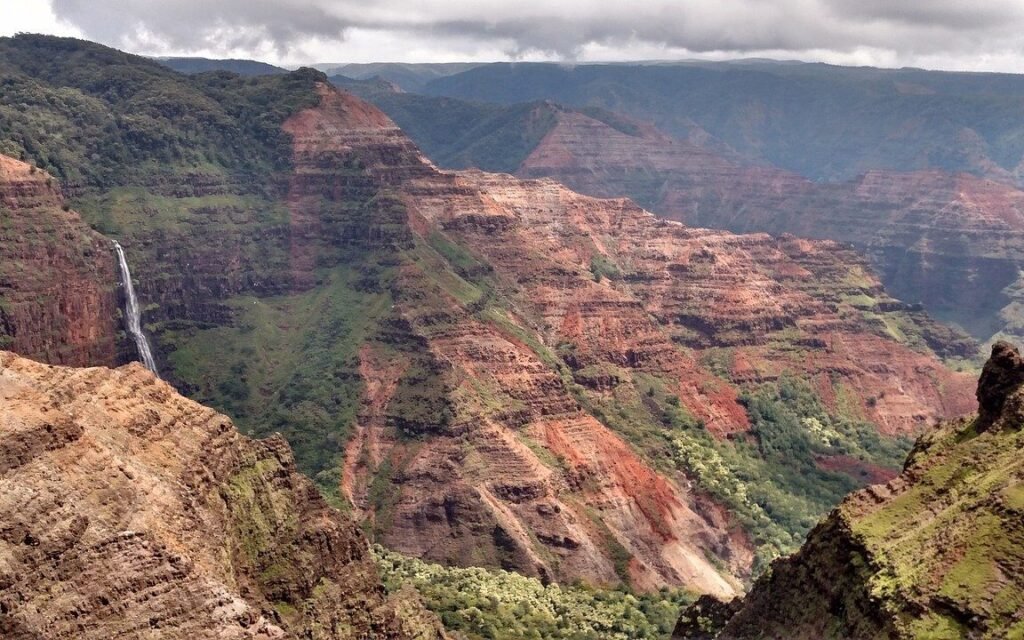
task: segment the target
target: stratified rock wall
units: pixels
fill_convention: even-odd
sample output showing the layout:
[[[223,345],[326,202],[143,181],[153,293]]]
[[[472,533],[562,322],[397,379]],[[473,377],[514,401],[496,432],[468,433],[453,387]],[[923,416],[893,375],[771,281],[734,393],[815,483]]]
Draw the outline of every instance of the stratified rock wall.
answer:
[[[117,338],[119,329],[118,279],[110,243],[83,223],[76,213],[66,207],[53,178],[28,164],[0,155],[0,347],[55,364],[114,364],[118,358]]]
[[[759,231],[852,242],[865,252],[892,293],[905,300],[925,303],[930,310],[957,322],[983,340],[999,330],[1019,331],[1020,313],[1001,319],[999,313],[1012,302],[1004,290],[1018,279],[1024,253],[1024,192],[1009,182],[937,170],[904,172],[873,170],[843,183],[821,184],[770,166],[751,164],[698,130],[685,140],[674,139],[647,125],[637,124],[627,133],[577,111],[558,110],[557,124],[523,162],[516,174],[525,177],[551,177],[582,193],[605,197],[628,196],[661,216],[695,226],[727,229],[740,234]]]
[[[914,352],[846,301],[846,297],[867,296],[880,312],[913,311],[887,296],[854,252],[837,244],[698,230],[659,220],[628,201],[587,199],[551,181],[523,181],[506,175],[439,172],[427,163],[395,126],[354,97],[323,86],[319,106],[297,114],[285,126],[294,137],[296,175],[289,198],[298,255],[315,265],[327,255],[321,235],[347,228],[344,242],[389,254],[399,273],[391,286],[394,315],[380,342],[366,343],[359,356],[365,391],[355,433],[346,450],[342,489],[389,547],[437,561],[507,567],[546,578],[611,584],[625,578],[643,589],[677,583],[717,594],[737,588],[705,559],[710,552],[735,576],[750,571],[750,544],[732,531],[726,514],[680,478],[657,471],[581,405],[566,376],[596,395],[618,383],[612,374],[588,374],[610,368],[660,378],[688,409],[719,437],[749,429],[736,385],[772,380],[795,370],[829,388],[836,379],[853,391],[863,411],[889,434],[913,433],[940,417],[969,411],[974,407],[966,379],[945,369],[923,343]],[[444,421],[396,414],[398,392],[412,367],[407,344],[431,354],[427,369],[452,417]],[[360,180],[399,199],[401,206],[346,211],[335,204],[358,182],[337,167],[360,167]],[[709,373],[698,358],[704,349],[731,349],[735,370],[727,381]],[[455,246],[464,264],[429,262],[418,248],[441,242]],[[914,326],[933,326],[921,314]]]
[[[240,435],[226,417],[182,397],[136,363],[116,370],[50,367],[0,351],[0,636],[12,639],[50,638],[103,639],[114,637],[212,638],[441,638],[429,616],[419,623],[425,635],[415,635],[390,607],[375,572],[366,541],[354,524],[326,505],[310,482],[296,472],[290,449],[279,437],[256,442]]]

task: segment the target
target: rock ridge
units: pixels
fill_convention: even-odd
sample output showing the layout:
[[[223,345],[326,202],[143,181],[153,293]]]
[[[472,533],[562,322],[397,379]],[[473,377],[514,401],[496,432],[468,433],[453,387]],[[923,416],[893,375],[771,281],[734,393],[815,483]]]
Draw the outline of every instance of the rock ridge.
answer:
[[[310,481],[298,474],[290,449],[279,436],[256,442],[240,435],[226,417],[186,399],[135,363],[115,370],[52,367],[0,351],[0,635],[10,639],[139,637],[190,638],[444,638],[435,620],[399,616],[378,581],[366,541],[354,524],[324,502]]]

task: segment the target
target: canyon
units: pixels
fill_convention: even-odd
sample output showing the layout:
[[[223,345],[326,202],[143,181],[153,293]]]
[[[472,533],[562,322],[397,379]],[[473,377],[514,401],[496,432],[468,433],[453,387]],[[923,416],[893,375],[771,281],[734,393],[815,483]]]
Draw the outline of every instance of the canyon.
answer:
[[[953,173],[939,169],[899,172],[874,169],[843,183],[815,183],[796,174],[746,160],[706,141],[710,136],[694,133],[689,140],[673,139],[650,126],[637,125],[629,134],[576,111],[558,110],[556,124],[525,159],[515,173],[525,177],[551,177],[580,192],[603,197],[628,196],[662,216],[692,225],[726,229],[739,233],[760,231],[850,242],[863,251],[894,296],[922,304],[938,317],[956,322],[983,341],[997,334],[1020,337],[1016,295],[1024,246],[1024,192],[1014,185],[966,173]]]
[[[4,151],[38,161],[38,180],[50,172],[68,194],[66,220],[80,220],[122,245],[129,256],[142,316],[162,376],[174,387],[232,417],[246,434],[283,436],[326,501],[353,514],[374,540],[409,555],[445,564],[511,569],[544,581],[653,590],[670,585],[731,597],[772,558],[796,547],[805,532],[849,490],[895,475],[911,438],[938,420],[974,410],[970,376],[944,367],[941,358],[970,358],[974,341],[888,294],[863,257],[839,242],[700,229],[657,218],[629,200],[585,197],[551,180],[436,168],[388,116],[311,70],[245,79],[221,73],[185,77],[148,61],[77,41],[20,36],[0,42],[4,67],[18,70],[3,90],[33,103],[60,127],[83,127],[81,137],[48,137],[5,110],[2,130],[17,130]],[[109,316],[75,324],[109,341],[114,361],[134,358],[111,295]],[[79,110],[55,108],[57,88],[94,110],[97,121],[129,122],[129,131],[77,124]],[[98,282],[112,291],[117,281],[112,242],[102,239]],[[60,327],[41,333],[25,354],[53,361]],[[18,281],[34,302],[59,283],[63,272],[43,269],[48,279]],[[132,76],[128,98],[96,89]],[[117,155],[122,141],[151,135],[131,156]],[[179,126],[181,112],[196,113],[202,136]],[[38,211],[21,205],[4,216],[21,225]],[[27,314],[11,321],[15,338],[36,319]],[[105,150],[94,161],[80,162],[86,148]],[[81,239],[101,237],[78,221]]]
[[[626,579],[635,585],[697,584],[706,589],[731,591],[688,542],[696,537],[730,559],[739,575],[749,570],[750,544],[728,532],[721,507],[662,478],[580,405],[577,395],[596,402],[641,395],[634,371],[666,387],[662,402],[673,396],[714,434],[745,431],[748,420],[733,388],[685,358],[676,345],[738,351],[745,381],[766,381],[797,367],[824,389],[832,389],[831,372],[842,370],[861,405],[891,434],[909,433],[938,416],[971,410],[961,378],[907,348],[907,368],[929,367],[943,382],[914,389],[892,386],[902,376],[888,364],[895,346],[883,322],[862,336],[860,312],[850,307],[830,316],[829,306],[866,291],[881,298],[877,306],[897,322],[926,326],[931,322],[886,297],[861,264],[850,270],[866,280],[826,301],[815,301],[807,268],[826,274],[846,266],[829,262],[839,247],[687,230],[655,219],[627,202],[586,200],[553,183],[528,183],[486,174],[442,174],[433,169],[393,124],[365,103],[322,86],[320,107],[297,114],[284,125],[294,135],[296,172],[287,196],[292,211],[291,280],[301,286],[315,279],[315,265],[331,264],[341,250],[358,254],[358,288],[387,294],[381,324],[385,333],[353,347],[363,389],[341,476],[341,488],[389,547],[441,562],[513,567],[525,573],[560,580],[582,575],[600,584]],[[833,326],[832,356],[798,352],[781,358],[766,344],[750,345],[747,330],[772,329],[799,345],[802,334]],[[246,349],[223,350],[225,331],[213,330],[198,343],[226,360],[220,372],[207,365],[204,375],[228,375]],[[700,280],[687,288],[678,276],[691,262],[695,274],[718,259],[715,285]],[[610,249],[616,237],[642,238],[646,232],[648,257]],[[809,289],[793,292],[772,279],[751,280],[757,268]],[[777,310],[762,309],[765,289],[781,298]],[[671,299],[676,305],[657,312],[642,299]],[[610,276],[596,283],[593,266],[604,261]],[[359,167],[361,173],[338,180],[337,167]],[[644,274],[644,258],[659,265],[661,277]],[[630,561],[616,568],[612,550],[621,547]],[[707,303],[719,291],[731,292],[719,308]],[[245,375],[267,379],[249,360]],[[365,192],[384,185],[389,192],[367,199]],[[636,263],[636,277],[615,265]],[[862,364],[871,348],[877,353],[875,364]],[[411,404],[427,407],[410,416]],[[521,247],[534,248],[525,261]]]
[[[912,70],[854,69],[816,65],[743,61],[678,65],[583,65],[570,69],[544,64],[482,65],[414,87],[424,95],[403,93],[381,80],[334,78],[335,83],[359,93],[389,113],[438,164],[450,168],[476,167],[531,178],[550,177],[579,192],[600,197],[628,197],[658,215],[694,226],[837,240],[853,244],[867,256],[893,296],[923,305],[936,317],[956,324],[982,342],[1021,338],[1020,290],[1022,235],[1020,165],[1024,152],[1015,141],[1022,86],[1017,77],[995,74],[949,74]]]

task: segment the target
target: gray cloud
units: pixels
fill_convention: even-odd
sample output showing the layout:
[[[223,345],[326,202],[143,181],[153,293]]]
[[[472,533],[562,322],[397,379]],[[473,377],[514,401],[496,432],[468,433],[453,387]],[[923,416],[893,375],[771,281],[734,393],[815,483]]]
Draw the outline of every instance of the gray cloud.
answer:
[[[73,24],[89,37],[113,44],[131,45],[146,44],[180,50],[215,49],[255,49],[268,45],[282,52],[312,37],[340,39],[351,23],[342,16],[333,13],[320,3],[303,0],[53,0],[53,9],[57,17]]]
[[[894,2],[890,0],[826,0],[826,4],[839,15],[863,21],[889,21],[911,26],[921,26],[942,27],[957,30],[977,30],[1004,26],[1009,21],[1019,24],[1024,17],[1024,5],[1017,0],[987,0],[983,3],[976,0],[927,0],[916,2]]]
[[[79,28],[88,37],[145,53],[245,53],[291,59],[310,56],[369,59],[383,59],[415,50],[417,55],[454,56],[465,54],[570,59],[598,54],[627,58],[663,53],[666,57],[689,54],[748,55],[767,52],[771,55],[810,58],[906,64],[930,60],[943,64],[998,59],[1003,65],[1023,61],[1024,3],[1018,0],[802,0],[649,0],[630,4],[591,0],[385,0],[367,2],[352,0],[52,0],[55,15]]]

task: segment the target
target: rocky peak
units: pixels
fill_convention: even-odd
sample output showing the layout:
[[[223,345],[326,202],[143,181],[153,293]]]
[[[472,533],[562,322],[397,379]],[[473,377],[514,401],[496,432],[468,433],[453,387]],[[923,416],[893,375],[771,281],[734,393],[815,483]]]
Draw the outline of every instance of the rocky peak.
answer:
[[[1024,383],[1024,360],[1016,347],[1006,341],[998,341],[993,345],[991,354],[982,371],[976,392],[979,405],[978,430],[984,430],[991,426],[1000,416],[1008,399],[1014,391]]]

